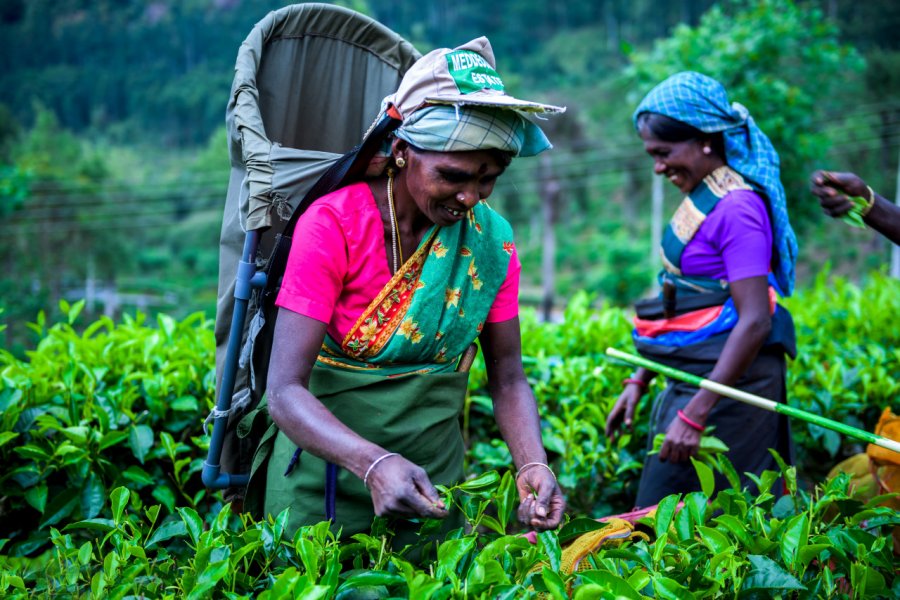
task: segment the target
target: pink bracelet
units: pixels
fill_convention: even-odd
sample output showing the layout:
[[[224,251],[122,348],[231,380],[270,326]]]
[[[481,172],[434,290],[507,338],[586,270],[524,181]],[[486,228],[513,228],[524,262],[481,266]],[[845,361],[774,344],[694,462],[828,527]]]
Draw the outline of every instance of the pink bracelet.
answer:
[[[634,384],[639,386],[643,390],[647,388],[647,383],[639,379],[635,378],[627,378],[623,380],[623,386],[630,384]]]
[[[693,429],[702,433],[705,429],[703,426],[689,418],[682,410],[678,410],[677,414],[681,421]]]

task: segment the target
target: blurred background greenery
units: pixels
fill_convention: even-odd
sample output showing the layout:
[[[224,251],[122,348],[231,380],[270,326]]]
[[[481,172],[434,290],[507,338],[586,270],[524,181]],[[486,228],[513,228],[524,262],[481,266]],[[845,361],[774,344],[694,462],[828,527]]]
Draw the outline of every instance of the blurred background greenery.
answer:
[[[572,0],[552,3],[524,0],[472,1],[351,0],[340,4],[372,16],[410,40],[421,51],[460,44],[479,35],[489,36],[508,89],[514,94],[567,105],[566,115],[543,123],[557,149],[538,159],[516,161],[498,184],[491,202],[514,224],[524,268],[522,299],[527,305],[549,300],[561,308],[580,289],[598,300],[625,306],[651,291],[658,262],[651,241],[652,165],[633,130],[629,116],[643,93],[670,73],[689,68],[710,74],[726,84],[732,100],[743,102],[780,151],[792,219],[800,237],[799,287],[806,285],[830,262],[830,273],[857,278],[888,263],[890,247],[876,235],[826,219],[807,190],[808,172],[817,167],[856,171],[885,196],[893,198],[897,186],[900,115],[900,3],[891,1],[811,0]],[[182,316],[199,309],[214,314],[220,222],[229,172],[224,116],[237,48],[256,22],[285,2],[255,0],[0,0],[0,316],[7,322],[5,347],[19,352],[29,340],[26,324],[41,310],[52,313],[61,298],[87,298],[86,317],[138,309]],[[542,268],[549,232],[556,234],[552,274]],[[664,185],[664,214],[668,215],[680,199],[676,189]],[[552,279],[551,296],[541,288]]]

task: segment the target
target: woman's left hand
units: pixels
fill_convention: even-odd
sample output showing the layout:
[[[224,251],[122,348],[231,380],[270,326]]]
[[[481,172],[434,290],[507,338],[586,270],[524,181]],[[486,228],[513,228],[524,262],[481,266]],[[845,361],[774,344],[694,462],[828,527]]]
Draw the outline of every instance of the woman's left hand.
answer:
[[[672,421],[667,430],[665,439],[659,453],[659,460],[664,461],[670,461],[674,463],[685,462],[697,455],[700,444],[701,432],[687,425],[680,418],[676,417]]]
[[[560,523],[565,507],[565,501],[563,495],[553,474],[546,468],[542,466],[534,466],[521,473],[516,482],[520,500],[518,515],[519,520],[524,524],[540,531],[556,528]]]

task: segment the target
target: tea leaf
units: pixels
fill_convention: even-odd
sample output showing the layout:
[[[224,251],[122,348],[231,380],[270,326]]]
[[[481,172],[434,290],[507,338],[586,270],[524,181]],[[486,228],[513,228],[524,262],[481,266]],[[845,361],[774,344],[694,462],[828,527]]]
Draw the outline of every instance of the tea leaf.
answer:
[[[171,520],[164,523],[153,533],[147,541],[147,547],[148,549],[160,543],[175,537],[183,537],[188,534],[184,521]]]
[[[79,495],[78,490],[69,488],[64,490],[53,498],[43,513],[39,528],[42,529],[48,526],[53,525],[72,514],[79,501]]]
[[[110,493],[110,498],[112,505],[114,522],[118,525],[122,519],[122,515],[130,497],[130,493],[128,489],[124,487],[118,487]]]
[[[694,522],[690,510],[682,510],[677,512],[674,518],[674,525],[677,535],[677,539],[680,541],[686,541],[693,538],[693,532]]]
[[[661,576],[653,577],[653,586],[657,597],[667,600],[692,600],[696,597],[690,591],[673,579]]]
[[[170,487],[163,485],[154,488],[150,495],[166,507],[170,513],[174,511],[176,498],[174,493]]]
[[[714,475],[711,469],[705,464],[697,460],[693,457],[689,457],[697,473],[703,493],[708,497],[712,496],[715,490],[715,484]]]
[[[717,554],[724,553],[731,548],[731,543],[725,535],[715,529],[703,526],[698,526],[697,529],[702,540],[712,553]]]
[[[45,510],[48,492],[48,488],[45,482],[40,482],[40,483],[26,490],[24,495],[25,499],[30,505],[41,513]]]
[[[203,529],[203,525],[202,520],[195,510],[189,507],[179,507],[178,511],[184,524],[186,531],[189,535],[193,544],[197,544]]]
[[[436,578],[441,579],[449,578],[452,580],[458,576],[457,567],[462,559],[468,555],[474,547],[475,543],[475,539],[470,537],[459,539],[443,541],[438,548],[438,563],[436,573]]]
[[[142,465],[146,456],[153,444],[154,436],[153,431],[148,425],[133,425],[129,431],[129,444],[134,455]]]
[[[122,473],[123,477],[128,480],[137,484],[141,487],[154,484],[155,480],[143,469],[135,465],[131,465]]]
[[[559,541],[554,531],[543,531],[538,533],[538,539],[549,561],[551,568],[558,572],[560,566],[562,553]]]
[[[500,480],[500,475],[495,471],[488,471],[480,476],[470,480],[464,481],[455,488],[467,493],[471,493],[487,491],[495,489]]]
[[[558,534],[559,543],[563,545],[568,543],[586,533],[602,528],[607,525],[599,520],[582,517],[577,517],[564,525],[560,530]]]
[[[783,562],[792,568],[794,568],[798,551],[802,549],[808,542],[809,526],[809,521],[806,513],[802,513],[787,521],[781,531],[780,540],[780,550]]]
[[[114,521],[110,519],[95,518],[93,519],[88,519],[71,523],[67,525],[63,528],[63,531],[67,531],[81,529],[85,529],[99,532],[100,533],[107,533],[115,529],[115,525]]]
[[[679,494],[674,494],[666,497],[659,502],[656,510],[654,526],[657,537],[662,537],[668,530],[680,498]]]
[[[798,549],[797,562],[805,569],[813,559],[816,559],[822,552],[831,548],[832,544],[810,544]]]
[[[81,505],[82,515],[89,519],[96,517],[104,506],[106,498],[106,490],[99,476],[92,471],[84,482],[81,492]]]
[[[541,575],[547,590],[555,600],[567,600],[568,596],[564,582],[558,573],[545,566],[542,570]]]
[[[881,573],[862,564],[855,563],[851,566],[850,579],[852,588],[862,597],[876,597],[882,594],[886,588],[886,582],[884,577]]]
[[[405,582],[404,578],[400,575],[383,571],[364,571],[355,574],[347,578],[338,588],[338,594],[345,593],[351,590],[367,587],[374,587],[383,586],[388,587],[397,585]]]
[[[748,555],[747,558],[751,564],[751,569],[744,581],[741,588],[742,593],[770,590],[806,590],[802,583],[776,563],[767,557],[759,555]]]
[[[641,600],[643,597],[630,583],[618,575],[607,571],[591,570],[578,572],[582,580],[598,585],[600,590],[612,593],[613,597],[617,599]],[[599,597],[597,596],[585,596],[588,597]],[[579,590],[584,588],[579,587]]]
[[[129,437],[129,433],[124,431],[110,431],[101,438],[99,445],[99,450],[104,450],[120,443]]]

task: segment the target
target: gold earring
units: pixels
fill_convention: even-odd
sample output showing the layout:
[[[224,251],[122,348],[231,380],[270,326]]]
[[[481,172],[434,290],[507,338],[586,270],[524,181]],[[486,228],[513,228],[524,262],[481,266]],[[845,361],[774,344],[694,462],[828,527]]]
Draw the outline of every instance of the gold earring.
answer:
[[[394,162],[398,168],[402,168],[405,167],[406,163],[405,159],[401,157],[397,157]]]

